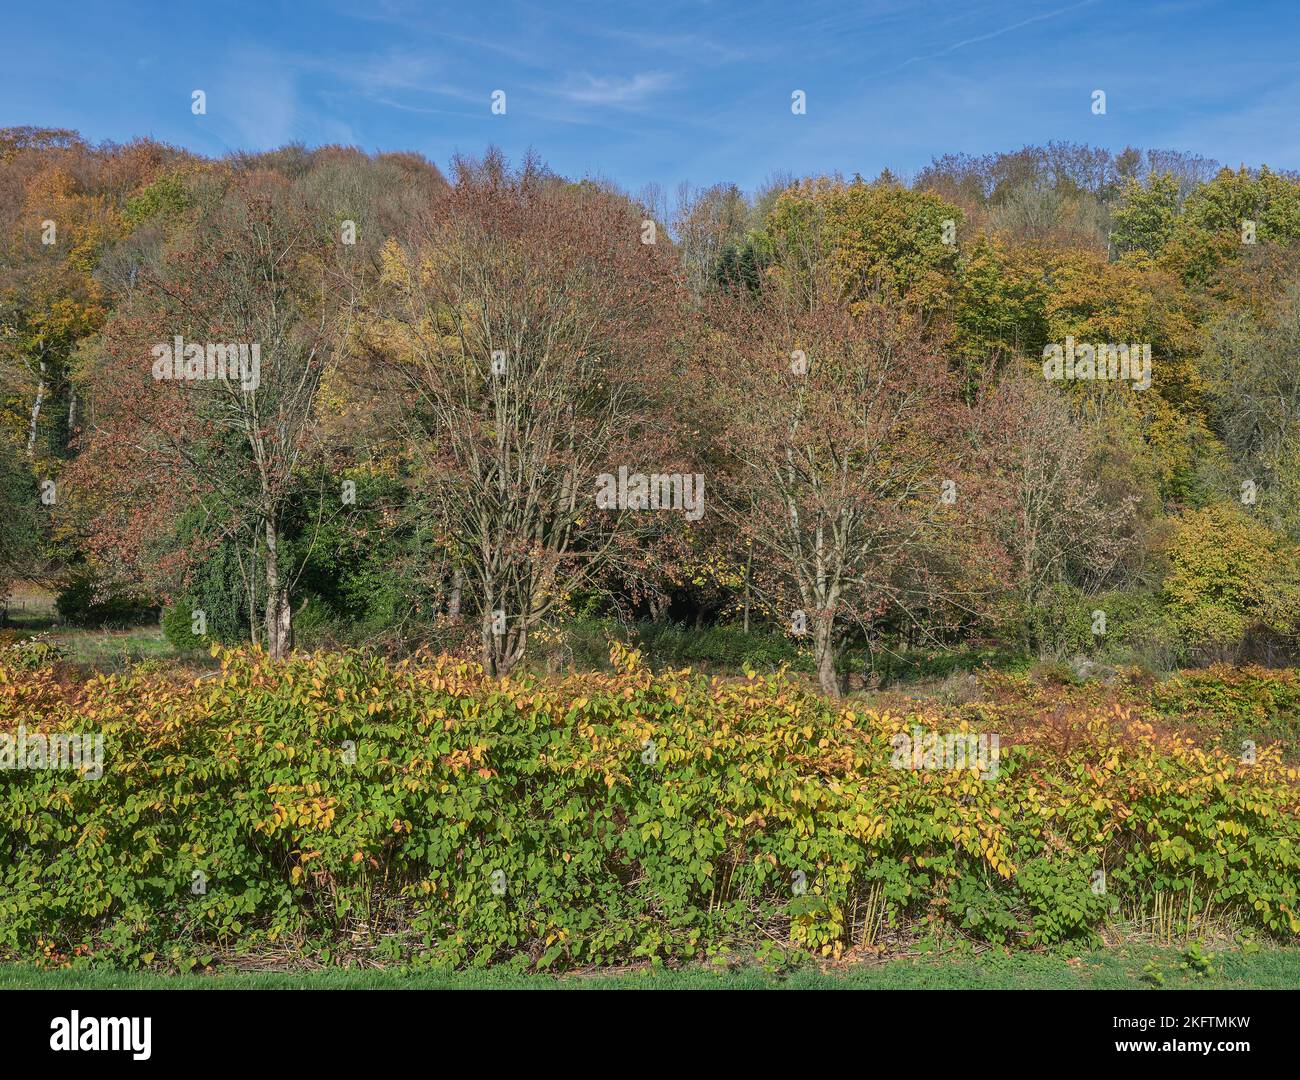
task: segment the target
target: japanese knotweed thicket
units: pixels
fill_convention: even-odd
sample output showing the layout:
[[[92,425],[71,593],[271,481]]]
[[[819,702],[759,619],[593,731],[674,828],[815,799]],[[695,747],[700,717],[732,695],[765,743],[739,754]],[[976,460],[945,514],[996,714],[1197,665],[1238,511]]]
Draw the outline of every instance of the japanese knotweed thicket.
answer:
[[[499,681],[458,660],[419,658],[393,666],[349,652],[295,657],[275,665],[256,652],[220,652],[221,671],[192,682],[141,670],[72,684],[49,669],[0,668],[0,725],[13,752],[18,732],[88,731],[104,735],[103,777],[94,780],[67,769],[0,769],[0,954],[125,964],[192,964],[194,956],[275,950],[455,964],[519,961],[557,968],[750,948],[774,940],[828,956],[919,924],[953,926],[974,937],[1025,945],[1091,938],[1103,925],[1153,917],[1168,927],[1217,918],[1289,939],[1300,931],[1300,807],[1298,775],[1264,747],[1253,764],[1156,733],[1121,709],[1021,729],[1002,741],[997,770],[898,768],[897,734],[987,729],[995,714],[893,716],[826,700],[780,675],[727,682],[644,670],[637,655],[614,646],[615,674]]]

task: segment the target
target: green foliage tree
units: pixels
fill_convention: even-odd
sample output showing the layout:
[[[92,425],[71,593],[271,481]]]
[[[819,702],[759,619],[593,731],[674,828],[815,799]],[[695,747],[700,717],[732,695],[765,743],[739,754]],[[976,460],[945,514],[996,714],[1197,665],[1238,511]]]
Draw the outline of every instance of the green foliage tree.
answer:
[[[815,265],[826,264],[832,285],[851,308],[867,301],[882,292],[929,310],[947,310],[954,295],[959,258],[957,241],[965,218],[960,209],[931,193],[888,184],[845,183],[825,178],[800,183],[780,195],[765,227],[783,271],[810,289]]]
[[[1114,211],[1112,219],[1112,241],[1116,251],[1121,253],[1137,251],[1154,256],[1160,254],[1173,235],[1180,208],[1180,193],[1178,181],[1169,172],[1160,175],[1150,174],[1145,184],[1134,178],[1129,178],[1122,189],[1120,203]]]
[[[38,561],[43,532],[36,484],[30,470],[16,449],[4,440],[0,440],[0,592],[6,591],[15,579],[33,571]]]
[[[1187,513],[1176,523],[1169,544],[1169,572],[1162,587],[1170,619],[1189,653],[1215,656],[1234,655],[1248,632],[1256,629],[1294,636],[1300,617],[1300,580],[1296,580],[1295,569],[1300,563],[1300,552],[1276,533],[1231,506],[1220,504]]]
[[[1264,165],[1256,174],[1243,167],[1236,171],[1224,170],[1211,182],[1197,188],[1186,198],[1184,209],[1165,251],[1165,261],[1189,283],[1203,285],[1209,281],[1222,264],[1239,259],[1250,244],[1248,224],[1253,227],[1253,243],[1288,243],[1300,238],[1300,182],[1274,172]]]

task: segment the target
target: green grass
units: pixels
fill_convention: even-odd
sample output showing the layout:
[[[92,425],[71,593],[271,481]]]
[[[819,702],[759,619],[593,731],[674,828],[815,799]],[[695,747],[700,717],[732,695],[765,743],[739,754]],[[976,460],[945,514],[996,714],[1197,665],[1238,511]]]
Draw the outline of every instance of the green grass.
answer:
[[[29,634],[48,632],[59,627],[61,620],[56,608],[53,594],[41,589],[29,587],[17,587],[6,596],[0,595],[4,610],[5,627]]]
[[[177,657],[177,653],[158,627],[142,627],[129,630],[78,630],[64,633],[54,632],[50,639],[65,651],[67,661],[104,670],[116,670],[132,662],[150,658],[169,659]]]
[[[7,626],[24,634],[44,634],[63,651],[67,662],[106,672],[119,671],[131,664],[145,659],[174,660],[181,654],[167,641],[159,625],[144,625],[125,627],[87,627],[70,624],[61,618],[56,607],[54,593],[35,587],[23,587],[15,590],[8,598]]]
[[[174,975],[94,969],[47,971],[16,965],[0,966],[0,989],[762,989],[1147,989],[1155,984],[1145,972],[1154,968],[1163,978],[1160,989],[1293,989],[1300,986],[1300,948],[1264,949],[1249,955],[1237,950],[1213,953],[1214,974],[1198,975],[1184,967],[1181,949],[1127,947],[1094,951],[1073,959],[1036,953],[1007,954],[994,949],[977,956],[903,959],[824,972],[812,966],[777,975],[754,966],[714,970],[699,966],[670,971],[646,969],[615,974],[552,976],[523,974],[504,970],[437,972],[406,969],[326,970],[303,973],[245,973],[218,971],[210,974]]]

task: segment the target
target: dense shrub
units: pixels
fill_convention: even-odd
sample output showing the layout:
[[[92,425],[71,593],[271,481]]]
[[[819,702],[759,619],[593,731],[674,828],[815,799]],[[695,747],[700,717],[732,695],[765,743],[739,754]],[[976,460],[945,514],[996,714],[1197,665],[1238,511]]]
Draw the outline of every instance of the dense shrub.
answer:
[[[1025,610],[1026,636],[1044,658],[1066,659],[1079,655],[1088,655],[1116,662],[1134,662],[1158,670],[1167,670],[1173,666],[1181,651],[1180,637],[1156,594],[1138,590],[1116,590],[1091,596],[1066,584],[1059,584],[1044,592],[1035,608]],[[1094,613],[1099,611],[1105,614],[1105,630],[1103,634],[1094,633]]]
[[[774,671],[785,665],[797,670],[810,672],[814,670],[811,658],[806,649],[801,653],[798,643],[786,635],[769,629],[749,631],[734,625],[719,625],[692,629],[678,623],[640,623],[637,629],[637,643],[647,658],[666,666],[690,666],[723,669],[734,672],[753,670],[760,672]]]
[[[878,657],[875,668],[882,687],[909,680],[943,678],[979,671],[986,668],[1003,669],[1019,669],[1028,665],[1029,659],[1017,650],[1002,648],[969,648],[939,651],[931,650],[903,650],[897,653],[884,651]]]
[[[1152,690],[1152,704],[1161,715],[1214,733],[1218,741],[1231,753],[1241,752],[1242,743],[1275,740],[1285,743],[1293,753],[1300,749],[1300,672],[1295,669],[1272,670],[1254,666],[1234,667],[1216,665],[1207,669],[1186,671],[1156,684]]]
[[[110,963],[187,965],[210,954],[274,948],[455,964],[483,964],[514,958],[543,967],[684,957],[772,940],[832,956],[923,918],[987,940],[1032,944],[1091,938],[1117,911],[1207,910],[1285,936],[1300,933],[1300,777],[1265,747],[1251,766],[1232,755],[1200,751],[1113,710],[1019,731],[995,772],[893,768],[893,737],[914,727],[957,730],[942,714],[906,717],[835,705],[777,675],[726,681],[646,671],[636,654],[614,645],[615,675],[489,680],[476,665],[445,659],[388,664],[352,653],[317,654],[274,665],[257,653],[223,652],[218,674],[193,682],[137,671],[62,686],[49,669],[30,674],[0,665],[0,729],[102,732],[107,749],[102,779],[82,779],[67,770],[0,770],[0,952],[30,957],[46,946]]]
[[[114,591],[108,591],[95,575],[82,571],[71,578],[56,597],[56,607],[61,617],[76,626],[97,627],[108,625],[122,626],[135,624],[156,618],[158,609],[147,601]]]
[[[295,646],[309,650],[338,644],[349,629],[318,596],[307,596],[302,599],[295,613],[293,628],[293,638]]]
[[[609,644],[614,641],[635,646],[653,669],[689,667],[706,671],[724,671],[737,674],[750,670],[766,674],[784,667],[810,673],[814,670],[808,650],[801,652],[797,641],[769,627],[746,632],[741,626],[725,624],[695,628],[667,621],[644,621],[632,624],[612,618],[574,617],[554,631],[541,631],[533,652],[536,669],[590,671],[608,669]]]
[[[22,638],[3,644],[2,661],[7,667],[17,671],[37,671],[63,659],[65,654],[63,649],[49,640],[47,635],[41,634]]]
[[[258,589],[258,575],[240,563],[246,557],[238,542],[223,534],[218,522],[202,514],[190,513],[179,519],[175,526],[175,544],[203,554],[192,560],[185,589],[163,613],[162,626],[165,634],[174,647],[183,651],[207,647],[211,641],[233,644],[248,640],[250,629],[250,606],[260,612],[256,598],[249,596],[247,581],[252,581],[254,590]],[[205,631],[201,638],[191,633],[191,616],[196,609],[203,611]]]
[[[1216,659],[1237,658],[1247,632],[1261,628],[1292,637],[1300,620],[1300,585],[1296,581],[1297,549],[1240,510],[1217,505],[1186,514],[1175,529],[1170,546],[1170,570],[1162,585],[1171,620],[1190,653]]]
[[[205,647],[210,640],[210,636],[195,634],[194,614],[199,605],[193,598],[187,596],[180,599],[164,611],[161,620],[161,627],[168,642],[180,652],[191,652]]]
[[[1217,665],[1203,669],[1185,669],[1161,678],[1138,667],[1101,667],[1087,674],[1069,664],[1037,664],[1028,671],[987,670],[979,674],[979,713],[1008,732],[1051,723],[1057,716],[1123,710],[1129,715],[1164,731],[1175,730],[1204,749],[1216,749],[1238,758],[1252,747],[1271,746],[1287,765],[1300,765],[1300,673],[1296,669]]]
[[[1092,651],[1098,642],[1091,630],[1092,614],[1097,605],[1078,589],[1063,583],[1044,591],[1036,605],[1026,611],[1026,634],[1029,642],[1038,652],[1040,656],[1060,659]]]

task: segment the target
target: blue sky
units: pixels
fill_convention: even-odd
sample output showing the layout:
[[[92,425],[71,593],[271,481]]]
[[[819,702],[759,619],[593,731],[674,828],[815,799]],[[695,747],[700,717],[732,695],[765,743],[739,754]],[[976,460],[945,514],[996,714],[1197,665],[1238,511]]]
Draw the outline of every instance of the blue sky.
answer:
[[[146,135],[208,154],[300,142],[354,144],[368,150],[416,149],[443,167],[454,153],[477,154],[492,143],[516,159],[531,147],[558,173],[609,178],[629,189],[729,180],[751,190],[773,172],[876,175],[885,165],[907,176],[944,151],[982,153],[1056,140],[1189,150],[1226,162],[1300,168],[1300,4],[1295,0],[1134,0],[826,3],[797,0],[535,4],[485,0],[448,5],[382,0],[352,3],[150,3],[40,0],[4,12],[4,60],[0,72],[0,123],[73,127],[94,141]],[[191,114],[192,90],[207,92],[207,116]],[[804,89],[808,113],[792,115],[790,94]],[[1090,110],[1095,88],[1108,94],[1104,117]],[[490,95],[505,90],[506,115],[492,115]]]

